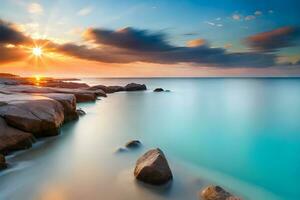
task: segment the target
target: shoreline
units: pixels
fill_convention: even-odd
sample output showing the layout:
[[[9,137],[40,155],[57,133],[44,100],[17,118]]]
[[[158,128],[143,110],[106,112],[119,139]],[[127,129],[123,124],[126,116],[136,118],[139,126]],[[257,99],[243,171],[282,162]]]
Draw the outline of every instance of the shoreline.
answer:
[[[40,138],[59,135],[61,126],[70,121],[77,120],[85,112],[78,109],[78,103],[87,102],[95,102],[101,97],[107,97],[107,94],[122,91],[130,92],[147,90],[146,86],[142,84],[131,83],[124,86],[106,86],[102,85],[91,87],[86,84],[73,82],[66,82],[65,79],[58,79],[48,78],[44,80],[31,78],[24,78],[17,76],[5,74],[5,77],[0,77],[0,157],[0,169],[5,170],[8,166],[5,157],[13,152],[29,149],[35,143],[36,138]]]

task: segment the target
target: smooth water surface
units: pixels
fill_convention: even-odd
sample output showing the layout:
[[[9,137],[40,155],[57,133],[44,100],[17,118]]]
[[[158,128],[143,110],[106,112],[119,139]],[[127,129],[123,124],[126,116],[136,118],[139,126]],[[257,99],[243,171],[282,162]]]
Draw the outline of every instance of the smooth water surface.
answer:
[[[80,104],[79,106],[88,113],[78,121],[67,124],[62,128],[62,134],[58,137],[51,138],[38,142],[33,149],[13,155],[8,159],[11,164],[11,168],[0,173],[0,199],[11,200],[64,200],[68,199],[144,200],[162,199],[187,200],[198,199],[198,191],[208,184],[218,184],[247,200],[300,200],[300,79],[290,79],[210,78],[201,78],[199,79],[83,79],[90,84],[121,85],[131,82],[145,83],[149,89],[145,92],[116,93],[95,103]],[[136,159],[149,148],[160,147],[167,156],[174,175],[174,182],[166,188],[153,188],[135,181],[133,177],[133,170]],[[116,149],[132,139],[140,139],[144,145],[141,149],[115,154]],[[170,92],[154,93],[150,90],[159,87],[172,90]]]

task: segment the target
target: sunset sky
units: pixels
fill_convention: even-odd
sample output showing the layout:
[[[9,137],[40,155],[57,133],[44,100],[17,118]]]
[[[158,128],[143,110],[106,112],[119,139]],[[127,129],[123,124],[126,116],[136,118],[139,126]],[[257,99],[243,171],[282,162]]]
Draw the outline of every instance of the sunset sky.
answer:
[[[26,0],[0,0],[0,72],[5,72],[28,76],[38,74],[48,76],[73,77],[119,77],[186,76],[300,76],[300,0],[271,0],[267,1],[257,0],[212,0],[208,1],[196,0],[118,0],[42,0],[38,1]]]

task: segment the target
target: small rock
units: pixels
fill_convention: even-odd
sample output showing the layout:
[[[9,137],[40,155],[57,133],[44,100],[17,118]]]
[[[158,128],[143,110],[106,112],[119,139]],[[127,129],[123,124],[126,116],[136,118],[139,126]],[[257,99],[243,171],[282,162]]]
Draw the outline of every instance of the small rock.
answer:
[[[138,140],[131,140],[133,141],[129,141],[128,144],[127,142],[125,146],[128,148],[136,148],[140,146],[141,144],[142,143]]]
[[[82,116],[86,114],[86,112],[81,109],[77,109],[76,111],[78,115],[78,116]]]
[[[171,92],[171,90],[165,90],[165,92]]]
[[[236,197],[231,194],[223,189],[223,188],[219,186],[215,186],[211,185],[202,190],[201,195],[202,199],[205,200],[241,200],[241,198]]]
[[[135,169],[134,170],[134,176],[139,180],[145,183],[151,184],[154,185],[161,185],[166,183],[172,180],[173,176],[165,156],[161,150],[159,149],[152,149],[147,152],[141,157],[137,160]]]
[[[161,88],[157,88],[152,91],[154,92],[163,92],[165,90]]]
[[[146,85],[144,84],[130,83],[131,84],[127,84],[125,87],[125,91],[138,91],[147,90]]]
[[[114,152],[119,153],[120,153],[128,151],[126,148],[121,147],[119,148]]]
[[[3,169],[5,169],[7,167],[6,163],[5,158],[1,153],[0,155],[0,170]]]

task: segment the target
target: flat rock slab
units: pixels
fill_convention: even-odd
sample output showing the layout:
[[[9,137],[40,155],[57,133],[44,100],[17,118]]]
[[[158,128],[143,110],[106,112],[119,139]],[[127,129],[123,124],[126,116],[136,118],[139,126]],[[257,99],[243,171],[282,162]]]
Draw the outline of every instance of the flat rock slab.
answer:
[[[137,160],[135,169],[134,170],[134,176],[139,180],[146,183],[153,185],[161,185],[166,183],[172,180],[173,176],[164,153],[159,149],[152,149],[147,152],[141,157]]]
[[[102,92],[104,91],[98,89],[98,90],[93,91],[85,89],[75,89],[61,88],[41,87],[34,86],[30,85],[19,85],[15,86],[7,86],[2,90],[7,92],[22,93],[58,93],[71,94],[75,95],[77,103],[95,101],[98,95],[99,96],[106,96],[105,92]]]
[[[62,105],[57,101],[53,99],[46,97],[36,95],[20,94],[8,94],[10,95],[0,93],[0,102],[5,105],[0,106],[0,116],[5,120],[8,125],[23,131],[32,133],[36,136],[46,136],[57,135],[59,127],[61,126],[64,120],[64,109]]]

